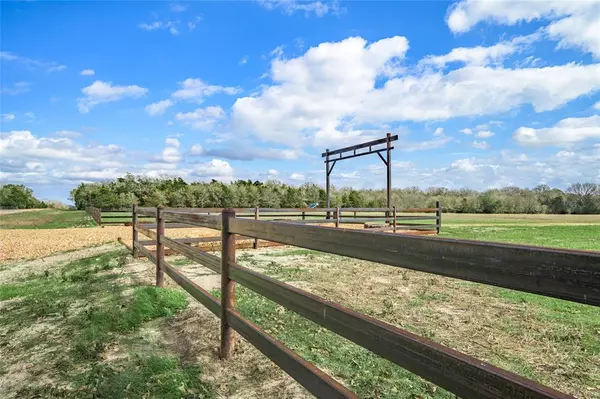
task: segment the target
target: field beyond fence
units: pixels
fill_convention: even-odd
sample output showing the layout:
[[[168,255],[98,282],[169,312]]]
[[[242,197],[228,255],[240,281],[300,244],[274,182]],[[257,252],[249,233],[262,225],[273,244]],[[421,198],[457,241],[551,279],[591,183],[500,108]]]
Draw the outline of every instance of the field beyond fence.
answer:
[[[317,397],[357,397],[352,392],[286,347],[235,311],[234,293],[235,281],[287,308],[455,394],[466,397],[503,398],[513,397],[534,398],[564,398],[569,396],[378,320],[353,311],[241,266],[235,262],[235,235],[264,240],[416,270],[598,306],[600,302],[600,254],[591,252],[548,249],[536,247],[391,234],[356,230],[337,229],[285,221],[237,218],[234,210],[228,210],[217,216],[197,213],[192,210],[141,208],[133,212],[133,251],[150,259],[156,266],[156,285],[162,286],[165,273],[221,319],[221,356],[227,359],[234,345],[233,329],[245,338]],[[221,274],[221,299],[217,298],[196,284],[163,258],[167,247]],[[221,258],[168,237],[165,232],[166,222],[221,230]],[[138,214],[156,218],[155,230],[136,221]],[[138,239],[138,232],[152,239],[142,244]],[[156,251],[149,251],[144,244],[156,246]],[[342,219],[338,210],[334,222]]]

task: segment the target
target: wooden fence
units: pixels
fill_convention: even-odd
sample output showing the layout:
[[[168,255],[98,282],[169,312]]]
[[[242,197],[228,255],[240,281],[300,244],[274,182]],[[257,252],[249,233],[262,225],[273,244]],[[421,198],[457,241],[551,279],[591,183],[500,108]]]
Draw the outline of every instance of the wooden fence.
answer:
[[[554,297],[600,307],[600,253],[416,236],[369,232],[363,230],[341,229],[284,222],[238,218],[233,208],[224,210],[220,216],[205,215],[174,209],[139,208],[133,215],[133,250],[151,260],[156,266],[156,285],[163,286],[164,272],[221,320],[221,357],[226,359],[231,355],[236,331],[313,394],[323,398],[355,398],[355,394],[246,319],[235,310],[235,282],[239,283],[292,311],[459,396],[471,398],[566,398],[570,396],[386,323],[362,314],[241,266],[235,262],[235,235],[241,235],[440,275]],[[165,228],[167,221],[221,230],[221,258],[166,237]],[[220,300],[196,284],[164,259],[165,246],[221,274],[221,296]],[[137,213],[157,218],[156,231],[141,227],[135,221]],[[151,252],[138,242],[138,232],[154,240],[156,251]]]
[[[256,220],[271,220],[286,221],[299,224],[316,224],[333,223],[337,227],[344,224],[363,224],[365,228],[369,228],[373,231],[409,231],[425,234],[432,234],[439,233],[441,228],[442,209],[438,201],[435,208],[415,208],[403,209],[394,207],[390,208],[258,208],[234,208],[238,218],[250,218]],[[97,221],[101,225],[131,224],[133,216],[131,210],[114,210],[91,208],[96,210],[100,215]],[[215,215],[220,215],[224,208],[172,208],[180,211],[198,214]],[[147,218],[143,221],[152,220]]]
[[[97,208],[93,207],[88,207],[87,210],[87,212],[98,225],[101,226],[102,224],[101,210]]]

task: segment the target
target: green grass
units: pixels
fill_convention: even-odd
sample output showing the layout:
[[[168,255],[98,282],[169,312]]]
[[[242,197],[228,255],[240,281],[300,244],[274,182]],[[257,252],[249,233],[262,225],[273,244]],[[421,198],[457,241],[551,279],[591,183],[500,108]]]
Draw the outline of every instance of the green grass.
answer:
[[[129,286],[119,281],[123,276],[121,268],[127,260],[125,251],[115,251],[69,263],[54,272],[28,276],[26,280],[0,285],[0,301],[12,300],[0,313],[0,325],[2,329],[0,336],[0,348],[18,340],[12,352],[16,357],[29,352],[37,353],[38,359],[34,366],[33,375],[50,374],[53,383],[48,385],[30,384],[17,393],[18,397],[115,398],[148,397],[175,398],[186,397],[213,397],[213,389],[198,379],[201,371],[199,364],[184,364],[165,351],[158,342],[145,344],[142,354],[128,344],[139,330],[149,321],[170,317],[187,307],[187,298],[183,290],[165,289],[148,286]],[[127,356],[112,362],[105,361],[103,355],[107,349],[117,345],[125,346]],[[27,335],[29,331],[45,324],[51,333]],[[2,360],[10,365],[9,357]]]
[[[544,226],[505,225],[501,226],[482,226],[476,227],[444,226],[440,235],[442,237],[487,241],[513,243],[572,249],[595,250],[600,250],[600,225],[562,225]]]
[[[257,324],[268,333],[305,358],[341,381],[361,398],[455,398],[453,395],[359,346],[343,338],[292,312],[285,310],[277,304],[242,287],[237,287],[236,292],[236,308],[245,317]]]
[[[78,227],[91,227],[96,225],[92,218],[84,211],[72,210],[44,209],[45,210],[23,212],[5,215],[0,216],[0,229],[52,229]]]

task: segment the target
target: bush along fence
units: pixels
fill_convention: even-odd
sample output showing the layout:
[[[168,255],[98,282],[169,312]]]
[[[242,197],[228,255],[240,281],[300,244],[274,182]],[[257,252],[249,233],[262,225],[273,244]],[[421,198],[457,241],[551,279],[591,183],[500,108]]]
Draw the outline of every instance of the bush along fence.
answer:
[[[235,310],[235,284],[239,283],[292,311],[459,396],[467,398],[566,398],[570,396],[409,332],[324,299],[239,265],[235,260],[235,235],[241,235],[390,265],[592,305],[600,307],[600,253],[416,236],[333,228],[285,222],[238,218],[234,209],[224,209],[221,215],[205,215],[179,209],[139,208],[133,215],[133,253],[145,256],[156,265],[156,286],[163,286],[164,272],[221,320],[220,356],[225,360],[231,356],[235,341],[234,330],[247,340],[313,394],[321,398],[356,398],[355,394],[246,319]],[[167,237],[165,233],[166,222],[221,230],[221,258]],[[165,248],[170,248],[221,275],[221,299],[217,298],[202,288],[165,260]],[[136,213],[156,218],[155,231],[136,223]],[[138,232],[151,238],[157,251],[149,251],[138,240]]]
[[[413,234],[421,234],[425,235],[439,233],[441,229],[442,209],[440,203],[436,201],[436,206],[432,208],[418,208],[402,209],[394,207],[388,208],[256,208],[234,208],[238,218],[248,218],[256,220],[269,220],[286,221],[299,224],[316,224],[333,223],[337,228],[344,224],[361,224],[372,231],[389,231],[394,232],[409,231]],[[131,210],[112,210],[93,208],[87,209],[98,224],[107,225],[129,225],[133,219],[133,214]],[[224,208],[169,208],[183,211],[209,215],[221,214]],[[145,217],[143,221],[153,220]]]

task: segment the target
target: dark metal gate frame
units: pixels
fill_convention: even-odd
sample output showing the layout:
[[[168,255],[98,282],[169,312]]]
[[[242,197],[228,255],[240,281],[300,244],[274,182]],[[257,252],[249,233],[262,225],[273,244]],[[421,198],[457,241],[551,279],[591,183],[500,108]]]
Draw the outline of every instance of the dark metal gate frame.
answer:
[[[385,138],[384,138],[363,143],[331,151],[328,148],[321,156],[326,158],[325,162],[326,170],[326,197],[327,199],[326,208],[330,208],[330,176],[335,165],[339,161],[372,154],[377,154],[386,167],[387,173],[387,182],[386,186],[387,192],[387,207],[391,209],[391,150],[395,148],[391,146],[391,142],[398,140],[398,135],[391,136],[388,132]],[[386,143],[386,147],[373,150],[372,147]],[[368,147],[369,151],[357,153],[357,150]],[[383,152],[387,153],[385,158],[380,154]],[[339,155],[337,158],[331,158],[332,155]],[[351,155],[344,154],[352,151]],[[331,168],[329,165],[331,162]]]

